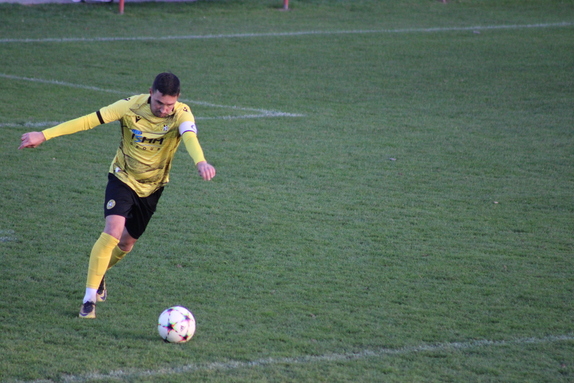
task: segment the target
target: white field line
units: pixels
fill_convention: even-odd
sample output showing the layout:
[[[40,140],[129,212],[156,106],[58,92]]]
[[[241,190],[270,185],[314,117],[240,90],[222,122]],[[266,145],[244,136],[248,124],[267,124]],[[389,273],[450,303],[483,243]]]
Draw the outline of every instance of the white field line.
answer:
[[[12,230],[0,230],[0,242],[10,242],[17,241],[17,238],[13,235],[16,233]]]
[[[19,39],[0,39],[0,43],[32,43],[55,42],[59,43],[72,42],[100,42],[123,41],[148,41],[202,39],[235,38],[264,37],[282,37],[312,35],[368,34],[381,33],[419,33],[461,31],[472,31],[506,29],[544,28],[573,26],[574,22],[559,22],[554,23],[521,24],[456,27],[413,28],[395,29],[361,30],[331,31],[309,31],[265,33],[222,34],[212,35],[153,36],[147,37],[97,37],[91,38],[73,37],[67,38]],[[198,120],[205,119],[239,119],[273,117],[301,117],[305,115],[249,108],[242,108],[234,106],[226,106],[182,99],[184,102],[213,107],[228,108],[245,111],[255,111],[259,114],[245,115],[237,115],[210,117],[197,117]],[[130,94],[135,94],[138,92],[124,92],[84,85],[67,83],[61,81],[22,77],[0,73],[0,77],[11,79],[66,86],[125,95]],[[26,123],[0,123],[0,128],[16,126],[30,126]],[[37,127],[54,125],[53,122],[34,123]]]
[[[255,368],[278,365],[295,364],[299,365],[336,362],[369,358],[379,358],[420,353],[425,352],[431,353],[436,352],[453,352],[481,347],[489,347],[551,343],[562,341],[574,341],[574,334],[567,335],[549,336],[541,338],[521,338],[510,340],[495,341],[489,340],[481,340],[465,342],[442,343],[416,346],[393,349],[386,348],[339,354],[313,355],[287,358],[269,358],[250,361],[230,361],[192,364],[176,367],[153,370],[130,369],[118,370],[107,373],[93,373],[78,375],[63,375],[57,380],[64,382],[82,382],[104,380],[126,380],[130,381],[152,377],[158,377],[172,375],[179,375],[196,372],[215,371],[228,371],[249,368]],[[51,383],[51,380],[36,380],[22,383]]]
[[[283,37],[313,35],[332,35],[355,34],[381,34],[404,33],[426,33],[439,32],[462,31],[471,31],[513,29],[542,28],[563,27],[573,26],[574,22],[559,22],[557,23],[521,24],[507,25],[496,25],[460,27],[407,28],[399,29],[350,30],[334,31],[306,31],[284,32],[256,33],[217,34],[203,35],[158,36],[118,37],[94,37],[86,38],[82,37],[48,38],[34,38],[14,39],[6,38],[0,39],[0,43],[55,43],[78,42],[104,42],[127,41],[154,41],[177,40],[208,39],[237,38],[272,37]]]
[[[238,111],[253,112],[257,114],[236,115],[209,117],[196,117],[197,120],[220,119],[238,119],[257,118],[280,117],[302,117],[302,114],[294,114],[271,110],[221,105],[201,101],[182,99],[180,101],[191,104],[199,105],[214,108],[218,108],[229,109]],[[61,81],[18,76],[0,73],[0,78],[3,78],[20,81],[24,81],[69,87],[116,94],[120,94],[124,97],[139,94],[138,92],[130,92],[101,88],[87,85],[70,83]],[[0,123],[0,128],[19,126],[32,127],[53,126],[59,124],[59,122],[47,121],[48,122],[24,123]]]

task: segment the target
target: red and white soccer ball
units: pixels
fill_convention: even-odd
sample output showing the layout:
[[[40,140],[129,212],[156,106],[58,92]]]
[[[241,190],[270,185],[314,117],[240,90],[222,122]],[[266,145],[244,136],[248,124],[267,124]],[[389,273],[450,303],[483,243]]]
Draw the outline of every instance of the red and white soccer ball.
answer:
[[[163,311],[159,317],[158,322],[158,330],[159,334],[164,341],[172,343],[184,343],[190,340],[194,335],[196,326],[194,317],[188,309],[182,306],[173,306]]]

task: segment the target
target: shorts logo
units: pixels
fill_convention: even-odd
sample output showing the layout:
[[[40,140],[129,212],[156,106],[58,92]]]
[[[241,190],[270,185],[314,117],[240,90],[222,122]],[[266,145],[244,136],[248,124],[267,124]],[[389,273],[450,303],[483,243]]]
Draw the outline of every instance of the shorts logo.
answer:
[[[116,206],[116,201],[113,199],[112,199],[107,202],[106,207],[109,210]]]

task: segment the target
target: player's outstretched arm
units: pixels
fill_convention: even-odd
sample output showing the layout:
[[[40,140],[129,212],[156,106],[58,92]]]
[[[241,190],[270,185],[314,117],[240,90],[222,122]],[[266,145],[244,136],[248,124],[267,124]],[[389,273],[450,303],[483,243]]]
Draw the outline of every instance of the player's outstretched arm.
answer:
[[[204,180],[208,181],[212,179],[215,176],[216,172],[215,168],[211,165],[205,161],[202,161],[197,163],[197,167],[199,174]]]
[[[19,147],[18,148],[19,150],[25,148],[35,148],[47,140],[42,132],[27,132],[29,133],[24,133],[21,138],[21,143]]]
[[[18,149],[29,148],[35,148],[47,140],[64,135],[72,134],[81,131],[91,129],[105,122],[102,120],[100,112],[95,112],[90,114],[65,122],[51,128],[46,129],[41,132],[32,132],[24,133],[21,138],[22,141]]]

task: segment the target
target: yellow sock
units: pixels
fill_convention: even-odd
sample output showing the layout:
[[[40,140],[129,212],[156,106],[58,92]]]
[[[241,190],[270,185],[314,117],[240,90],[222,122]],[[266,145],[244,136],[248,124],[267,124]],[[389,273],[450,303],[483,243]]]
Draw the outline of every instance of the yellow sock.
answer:
[[[117,245],[113,250],[111,256],[107,269],[108,270],[118,263],[118,262],[122,260],[123,258],[129,251],[125,251],[121,250]]]
[[[114,249],[120,241],[106,233],[102,233],[94,245],[91,252],[88,269],[86,287],[96,289],[98,288],[109,263]]]

